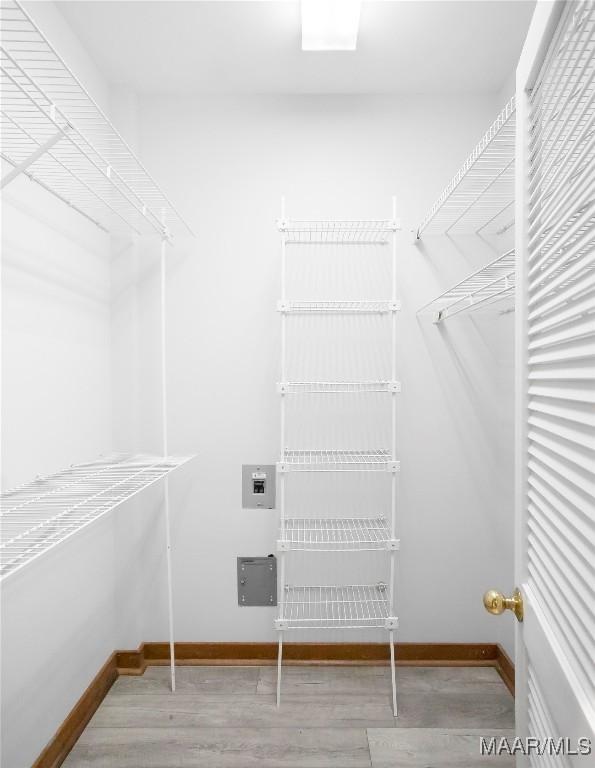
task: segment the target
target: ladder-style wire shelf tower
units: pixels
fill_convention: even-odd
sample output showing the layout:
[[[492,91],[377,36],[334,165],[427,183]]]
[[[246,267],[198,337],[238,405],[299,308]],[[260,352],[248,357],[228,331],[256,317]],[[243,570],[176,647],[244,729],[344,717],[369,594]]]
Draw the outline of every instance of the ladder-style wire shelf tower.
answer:
[[[399,623],[395,613],[395,562],[400,543],[396,536],[397,476],[400,466],[397,457],[396,431],[397,397],[402,388],[396,378],[396,352],[397,316],[400,306],[397,296],[396,265],[396,232],[400,227],[396,217],[396,201],[393,197],[392,220],[296,221],[286,219],[284,198],[278,226],[281,236],[281,298],[277,307],[281,317],[281,380],[276,387],[280,397],[281,421],[280,460],[277,464],[280,515],[277,548],[279,559],[278,617],[274,624],[278,632],[277,707],[281,701],[283,638],[286,631],[309,629],[352,629],[381,628],[387,630],[390,652],[393,712],[397,717],[394,635]],[[390,380],[331,381],[287,381],[287,326],[292,315],[351,315],[374,314],[385,316],[391,327]],[[287,299],[287,247],[306,244],[331,244],[338,246],[385,245],[391,254],[391,298],[382,300],[314,301]],[[320,449],[316,450],[291,449],[286,446],[287,398],[314,393],[328,395],[349,393],[355,396],[366,392],[383,393],[390,398],[391,446],[353,450]],[[390,516],[317,518],[288,516],[286,476],[291,472],[388,472],[391,476]],[[286,584],[286,559],[292,551],[321,553],[370,551],[389,556],[389,573],[387,583],[307,586]]]
[[[169,456],[168,435],[166,300],[166,246],[177,232],[193,232],[85,88],[19,1],[3,0],[0,4],[0,118],[2,173],[0,184],[2,189],[22,175],[56,197],[107,234],[136,238],[141,235],[154,235],[160,238],[160,319],[162,456],[114,455],[77,465],[2,493],[0,508],[0,579],[7,578],[154,483],[163,480],[171,682],[175,691],[175,668],[169,496],[169,473],[192,457]]]

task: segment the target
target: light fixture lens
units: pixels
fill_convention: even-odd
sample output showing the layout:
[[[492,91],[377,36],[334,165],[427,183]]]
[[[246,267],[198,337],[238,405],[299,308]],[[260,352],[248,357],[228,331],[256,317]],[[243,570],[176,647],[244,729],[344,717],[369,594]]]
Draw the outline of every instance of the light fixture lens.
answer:
[[[302,32],[302,51],[352,51],[356,48],[361,6],[361,0],[301,0]]]

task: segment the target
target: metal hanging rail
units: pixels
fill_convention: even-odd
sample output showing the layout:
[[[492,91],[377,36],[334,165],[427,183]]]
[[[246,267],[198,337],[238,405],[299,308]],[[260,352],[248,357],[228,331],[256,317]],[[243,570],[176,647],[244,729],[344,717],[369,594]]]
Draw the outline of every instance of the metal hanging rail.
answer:
[[[458,314],[475,310],[507,299],[514,298],[515,282],[515,251],[512,249],[475,272],[421,308],[418,313],[433,312],[433,322],[437,323]]]
[[[0,155],[11,169],[2,176],[1,187],[5,186],[20,174],[24,174],[76,210],[108,233],[155,233],[168,238],[180,231],[192,232],[175,208],[109,120],[29,15],[16,0],[2,0],[0,7],[0,73],[1,117],[0,128],[2,143]]]
[[[161,480],[193,457],[161,457],[142,455],[132,456],[117,454],[83,464],[75,465],[61,472],[38,478],[33,481],[2,493],[0,497],[0,579],[5,579],[114,509],[138,493]]]
[[[490,226],[496,234],[505,231],[513,223],[515,134],[515,101],[514,96],[506,105],[459,170],[443,191],[417,229],[417,240],[425,232],[434,234],[479,232]]]

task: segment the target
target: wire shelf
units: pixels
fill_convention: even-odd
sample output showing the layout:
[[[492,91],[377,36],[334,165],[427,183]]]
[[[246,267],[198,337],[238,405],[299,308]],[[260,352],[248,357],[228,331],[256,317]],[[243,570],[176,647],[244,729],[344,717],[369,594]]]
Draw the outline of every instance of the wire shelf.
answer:
[[[306,301],[294,300],[292,301],[280,301],[278,304],[278,311],[285,313],[306,314],[355,314],[359,313],[378,314],[388,313],[400,310],[400,303],[387,300],[320,301]]]
[[[475,272],[435,299],[420,309],[418,313],[432,312],[434,316],[434,321],[438,322],[463,312],[467,312],[479,309],[483,309],[491,305],[514,297],[515,285],[515,251],[512,249]]]
[[[295,394],[333,394],[346,393],[350,394],[365,393],[385,393],[400,392],[400,382],[394,381],[369,381],[347,382],[343,381],[327,382],[282,382],[278,384],[278,391],[282,394],[290,395]]]
[[[390,469],[398,469],[398,463],[393,460],[390,451],[382,449],[368,450],[285,450],[283,459],[280,463],[282,471],[386,471]]]
[[[105,231],[113,233],[134,231],[139,234],[154,232],[167,236],[181,229],[190,230],[174,207],[108,119],[21,5],[14,0],[3,0],[0,6],[1,131],[2,149],[0,155],[12,169],[2,178],[2,187],[21,172],[65,202]]]
[[[76,465],[58,473],[38,478],[33,481],[3,493],[0,497],[0,580],[12,574],[149,486],[165,477],[193,457],[161,457],[141,455],[134,456],[115,454],[92,462]]]
[[[279,541],[283,544],[284,548],[290,550],[317,551],[348,551],[371,550],[385,550],[391,538],[388,521],[384,516],[375,518],[286,518],[280,529]]]
[[[284,629],[356,629],[368,627],[385,627],[389,614],[389,590],[385,583],[370,585],[320,586],[285,586],[280,616],[280,621]]]
[[[285,233],[286,243],[297,244],[331,244],[335,243],[344,244],[387,244],[390,234],[400,229],[397,221],[383,220],[287,220],[279,219],[278,224],[279,231]]]
[[[478,232],[493,224],[497,233],[506,230],[513,222],[515,134],[515,101],[514,96],[507,104],[454,177],[445,188],[418,228],[418,238],[423,233]]]

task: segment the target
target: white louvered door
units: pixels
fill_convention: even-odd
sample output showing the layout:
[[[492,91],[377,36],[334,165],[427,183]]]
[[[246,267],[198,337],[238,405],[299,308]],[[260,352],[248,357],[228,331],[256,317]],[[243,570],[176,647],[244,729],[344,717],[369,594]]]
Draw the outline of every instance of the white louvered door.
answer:
[[[592,739],[593,755],[587,757],[565,754],[519,758],[519,766],[584,766],[595,763],[595,473],[595,2],[538,3],[517,73],[517,385],[516,578],[524,599],[525,619],[517,625],[517,733],[521,736],[569,738],[571,748],[580,737]]]

